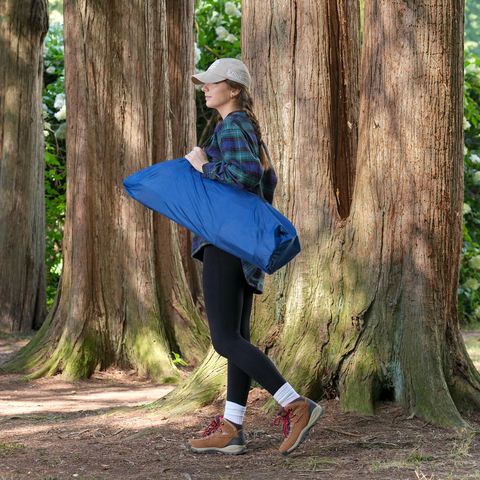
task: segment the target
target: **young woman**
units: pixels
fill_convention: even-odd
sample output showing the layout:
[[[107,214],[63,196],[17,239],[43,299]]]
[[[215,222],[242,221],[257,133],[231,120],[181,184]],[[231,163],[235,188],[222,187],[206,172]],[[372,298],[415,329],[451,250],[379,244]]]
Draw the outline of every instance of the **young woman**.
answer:
[[[240,454],[245,452],[243,422],[250,385],[252,378],[270,392],[281,406],[278,421],[282,419],[285,439],[280,448],[280,452],[285,455],[295,450],[323,414],[324,409],[312,401],[300,396],[285,380],[268,357],[260,350],[250,343],[250,317],[254,292],[260,295],[263,291],[264,273],[258,268],[210,244],[195,234],[193,241],[193,257],[203,261],[203,292],[213,346],[218,353],[228,359],[228,374],[227,399],[223,416],[217,416],[198,440],[191,439],[187,445],[190,450],[199,453],[213,453]],[[262,139],[258,121],[253,112],[253,102],[248,90],[252,79],[245,65],[239,60],[226,58],[215,61],[206,72],[192,76],[192,81],[198,85],[203,84],[207,108],[216,108],[222,119],[205,149],[195,147],[186,157],[193,167],[206,178],[226,183],[262,196],[271,204],[277,181],[273,168],[269,162]]]

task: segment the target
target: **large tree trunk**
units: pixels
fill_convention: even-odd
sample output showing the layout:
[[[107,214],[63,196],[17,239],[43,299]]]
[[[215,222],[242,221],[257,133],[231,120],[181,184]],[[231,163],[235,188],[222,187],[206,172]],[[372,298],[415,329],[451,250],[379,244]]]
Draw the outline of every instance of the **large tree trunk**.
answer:
[[[202,359],[209,343],[208,328],[200,313],[204,311],[201,293],[200,279],[198,262],[190,257],[192,235],[189,231],[159,214],[154,214],[157,282],[163,310],[163,316],[168,323],[167,331],[171,345],[188,364],[197,364]],[[159,121],[154,125],[153,146],[158,161],[173,158],[181,158],[195,146],[195,92],[190,77],[194,71],[194,55],[184,55],[191,50],[194,40],[193,35],[194,3],[190,1],[186,2],[183,8],[179,8],[177,0],[166,0],[167,16],[168,52],[159,53],[168,56],[168,81],[171,110],[164,113],[169,116],[170,121],[168,130]],[[157,84],[153,90],[158,91],[163,85]]]
[[[358,3],[354,0],[333,0],[329,2],[269,0],[262,3],[243,0],[243,57],[252,72],[257,109],[280,181],[276,205],[293,220],[301,237],[303,252],[284,269],[269,279],[265,295],[256,302],[252,337],[269,354],[295,389],[313,398],[339,394],[343,408],[372,413],[379,398],[395,400],[419,416],[450,427],[465,427],[460,410],[480,408],[480,376],[467,355],[459,330],[457,296],[462,231],[463,1],[393,3],[387,0],[373,0],[366,3],[361,86],[359,90],[360,33]],[[204,366],[194,375],[207,377]]]
[[[269,126],[268,137],[282,182],[279,206],[291,216],[301,235],[303,252],[271,282],[276,291],[276,302],[268,298],[256,308],[260,328],[275,310],[274,325],[259,335],[289,381],[302,392],[314,397],[338,391],[344,408],[372,412],[378,398],[393,398],[415,414],[442,424],[457,427],[465,425],[458,409],[480,407],[480,378],[467,355],[458,329],[457,296],[462,217],[462,112],[463,10],[462,1],[401,3],[374,0],[367,4],[365,14],[360,114],[357,118],[357,76],[359,33],[356,1],[338,2],[337,18],[333,1],[322,7],[315,2],[297,2],[294,12],[285,11],[284,2],[271,2],[271,13],[247,0],[244,15],[245,36],[256,39],[246,45],[245,56],[255,78],[261,81],[257,93],[266,92],[261,123]],[[351,175],[338,176],[339,166],[356,162],[355,192],[350,209],[342,209],[342,201],[351,189]],[[331,145],[349,144],[359,121],[358,156],[345,160],[341,151]],[[337,36],[327,28],[327,18],[348,33]],[[289,36],[296,39],[294,52],[287,49]],[[354,155],[355,149],[349,148],[346,155]],[[334,114],[344,105],[344,114]],[[350,210],[347,221],[341,217]]]
[[[350,5],[340,2],[289,2],[273,0],[262,3],[244,0],[242,16],[242,58],[252,74],[255,105],[279,181],[276,193],[276,207],[292,220],[300,234],[303,252],[292,263],[266,280],[265,295],[256,298],[252,323],[252,340],[273,357],[278,365],[282,354],[275,356],[276,349],[283,349],[288,341],[275,343],[285,323],[298,321],[305,329],[290,340],[295,344],[302,334],[310,344],[302,346],[306,352],[321,349],[322,343],[316,335],[319,319],[305,317],[302,310],[311,308],[310,299],[302,298],[308,287],[315,289],[319,281],[335,282],[320,268],[328,268],[335,250],[322,251],[323,258],[319,259],[319,243],[327,234],[318,235],[333,228],[332,217],[340,223],[337,207],[347,216],[354,177],[358,119],[359,35],[358,7],[353,1]],[[191,407],[198,398],[203,403],[221,393],[212,387],[226,384],[226,365],[211,354],[208,361],[202,362],[189,379],[161,400],[162,410],[174,416],[183,414],[185,400]],[[302,391],[311,366],[305,357],[305,371],[296,372],[296,378],[286,378]],[[205,392],[199,393],[202,384]]]
[[[377,397],[385,391],[411,411],[436,422],[457,427],[464,425],[458,410],[480,407],[480,377],[466,353],[458,328],[457,294],[462,234],[463,168],[463,1],[450,0],[446,2],[420,2],[399,5],[384,1],[374,1],[366,4],[358,169],[358,174],[350,221],[347,226],[343,270],[346,318],[356,321],[351,337],[355,341],[341,365],[339,375],[344,407],[371,410]]]
[[[54,305],[41,332],[7,367],[36,369],[34,376],[62,371],[66,378],[88,377],[98,365],[103,369],[112,364],[135,366],[140,373],[162,381],[177,381],[178,375],[170,356],[178,329],[173,328],[179,318],[202,333],[195,339],[184,335],[178,343],[183,351],[194,351],[193,359],[205,351],[205,327],[197,313],[195,323],[186,315],[195,312],[182,271],[178,248],[174,243],[176,229],[169,226],[154,219],[152,213],[126,195],[121,183],[127,176],[158,161],[169,159],[174,149],[172,117],[186,125],[194,123],[193,95],[182,104],[170,102],[170,67],[181,61],[185,62],[180,71],[186,70],[193,59],[193,39],[183,45],[183,56],[168,57],[168,15],[185,15],[192,10],[191,2],[182,2],[168,8],[165,0],[110,1],[68,0],[65,4],[65,31],[67,122],[67,206],[64,245],[64,264],[61,282]],[[180,298],[174,305],[178,318],[168,319],[172,311],[168,289]],[[192,141],[188,128],[182,138],[181,148]],[[174,269],[168,270],[163,258],[175,257]],[[163,241],[164,248],[158,251],[155,244]],[[162,267],[156,273],[157,261]],[[181,312],[177,305],[186,306]]]
[[[43,42],[48,29],[47,0],[0,0],[0,233],[0,331],[24,331],[40,327],[46,317],[45,238],[44,159],[43,114],[42,102]]]

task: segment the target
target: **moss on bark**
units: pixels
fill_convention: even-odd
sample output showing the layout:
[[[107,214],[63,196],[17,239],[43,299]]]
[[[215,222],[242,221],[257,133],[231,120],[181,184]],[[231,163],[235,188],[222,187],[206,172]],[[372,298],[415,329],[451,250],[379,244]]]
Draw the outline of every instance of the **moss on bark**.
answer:
[[[193,373],[176,388],[164,397],[146,406],[149,410],[154,410],[159,414],[167,415],[171,418],[176,418],[193,411],[200,407],[211,403],[226,390],[227,370],[227,360],[216,353],[212,346],[204,359],[198,366]]]

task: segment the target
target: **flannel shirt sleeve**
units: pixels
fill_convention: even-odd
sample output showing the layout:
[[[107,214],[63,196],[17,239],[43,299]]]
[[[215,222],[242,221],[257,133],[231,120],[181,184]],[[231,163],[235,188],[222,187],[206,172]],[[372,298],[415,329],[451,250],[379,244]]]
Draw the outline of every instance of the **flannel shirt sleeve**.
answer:
[[[220,130],[218,137],[219,146],[222,156],[222,160],[214,162],[210,162],[203,165],[203,177],[209,179],[216,180],[233,185],[239,188],[251,189],[258,185],[261,181],[263,173],[259,158],[253,153],[240,127],[233,123]]]

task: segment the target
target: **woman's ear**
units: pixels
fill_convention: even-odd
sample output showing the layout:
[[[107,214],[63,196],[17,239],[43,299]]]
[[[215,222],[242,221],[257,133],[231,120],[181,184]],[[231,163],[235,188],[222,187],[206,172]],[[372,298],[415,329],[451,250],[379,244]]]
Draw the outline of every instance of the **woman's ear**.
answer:
[[[236,96],[240,93],[241,89],[237,88],[233,88],[235,89],[231,89],[231,96],[232,98]]]

